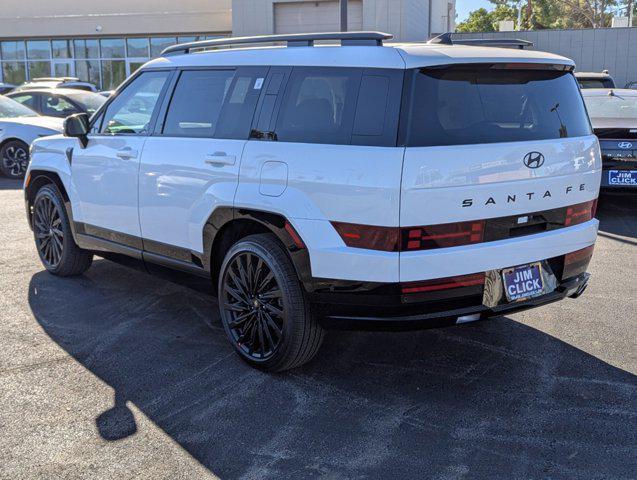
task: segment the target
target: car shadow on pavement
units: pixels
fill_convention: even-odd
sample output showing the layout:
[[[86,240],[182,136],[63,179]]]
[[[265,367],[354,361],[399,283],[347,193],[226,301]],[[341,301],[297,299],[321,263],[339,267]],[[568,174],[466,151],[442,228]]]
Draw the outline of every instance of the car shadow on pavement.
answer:
[[[4,177],[0,173],[0,190],[18,190],[23,188],[23,184],[24,180],[20,179],[16,180]]]
[[[634,220],[637,210],[637,195],[633,193],[631,194],[601,194],[598,203],[598,208],[596,216],[600,221],[599,231],[601,236],[607,236],[637,246],[637,242],[624,239],[618,239],[614,236],[631,237],[637,239],[637,224]]]
[[[286,374],[270,375],[249,368],[233,353],[218,322],[214,298],[98,259],[83,277],[60,279],[41,271],[31,278],[28,303],[44,331],[76,360],[116,391],[112,409],[95,412],[97,431],[110,442],[134,435],[138,428],[126,402],[131,402],[203,465],[220,478],[570,478],[631,478],[637,469],[634,453],[637,392],[636,377],[549,335],[504,317],[446,329],[411,332],[370,332],[330,331],[317,358],[309,365]],[[212,329],[204,324],[212,319]]]

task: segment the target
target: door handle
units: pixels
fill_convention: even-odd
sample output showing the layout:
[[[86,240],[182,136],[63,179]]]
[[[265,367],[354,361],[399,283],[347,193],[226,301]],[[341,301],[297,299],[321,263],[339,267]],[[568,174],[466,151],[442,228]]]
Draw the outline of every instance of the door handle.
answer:
[[[116,156],[120,158],[125,160],[132,159],[136,158],[138,154],[137,150],[134,150],[129,147],[124,147],[116,152]]]
[[[236,155],[228,155],[224,152],[216,152],[213,154],[207,154],[205,157],[205,163],[214,166],[219,166],[234,165],[236,161]]]

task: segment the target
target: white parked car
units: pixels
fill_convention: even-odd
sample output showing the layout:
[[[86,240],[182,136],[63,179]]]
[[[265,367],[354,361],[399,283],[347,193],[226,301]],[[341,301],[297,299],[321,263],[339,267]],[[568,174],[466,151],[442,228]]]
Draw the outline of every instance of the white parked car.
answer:
[[[71,88],[73,89],[94,92],[98,91],[97,87],[92,83],[83,81],[76,77],[40,77],[24,83],[14,89],[13,91],[21,91],[33,89],[52,88]]]
[[[0,172],[10,178],[20,178],[24,177],[29,161],[29,145],[38,138],[59,133],[63,131],[63,120],[59,118],[41,116],[27,107],[5,96],[0,96]]]
[[[232,347],[250,365],[273,372],[300,366],[317,354],[326,324],[344,322],[430,326],[458,324],[547,304],[583,293],[598,226],[594,213],[600,185],[601,157],[569,58],[535,51],[456,45],[443,37],[427,44],[382,44],[390,35],[374,32],[349,32],[213,40],[169,47],[161,57],[144,65],[89,119],[84,113],[66,119],[65,134],[35,141],[25,187],[28,217],[42,263],[50,273],[62,276],[80,274],[90,267],[94,255],[186,271],[205,279],[217,293],[221,321]],[[239,48],[199,51],[203,48],[258,42],[283,42],[287,47]],[[315,40],[340,40],[340,45],[314,46]]]

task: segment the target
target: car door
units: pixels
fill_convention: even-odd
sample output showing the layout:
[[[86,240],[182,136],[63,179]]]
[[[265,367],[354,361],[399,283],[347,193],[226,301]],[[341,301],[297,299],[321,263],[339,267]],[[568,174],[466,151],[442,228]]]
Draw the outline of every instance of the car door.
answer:
[[[219,205],[231,206],[238,181],[238,173],[243,148],[249,136],[252,118],[267,69],[262,67],[223,67],[211,69],[185,69],[180,72],[171,97],[166,99],[153,135],[149,137],[144,148],[140,169],[139,214],[145,252],[190,262],[192,253],[203,253],[203,227],[212,211]]]
[[[71,166],[73,187],[75,191],[74,220],[79,223],[79,232],[123,244],[130,247],[141,248],[141,235],[138,213],[138,186],[139,164],[143,146],[157,113],[159,104],[172,72],[168,71],[147,71],[139,74],[107,104],[106,108],[92,124],[86,148],[78,146],[73,149]]]

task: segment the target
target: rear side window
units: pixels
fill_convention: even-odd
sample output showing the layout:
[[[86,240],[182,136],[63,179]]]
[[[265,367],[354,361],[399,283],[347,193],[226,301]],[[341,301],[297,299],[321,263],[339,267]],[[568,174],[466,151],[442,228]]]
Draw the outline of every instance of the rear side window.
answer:
[[[21,95],[15,95],[11,97],[14,101],[18,102],[32,109],[37,109],[36,100],[35,96],[31,94],[25,94]]]
[[[172,97],[165,121],[163,133],[170,136],[212,137],[218,122],[224,100],[232,82],[235,72],[234,70],[196,70],[182,72]]]
[[[206,137],[233,139],[247,139],[249,135],[250,125],[259,93],[255,85],[259,78],[263,81],[262,69],[246,67],[235,70],[198,70],[182,72],[170,102],[164,124],[163,134],[169,136]]]
[[[489,65],[466,66],[417,70],[408,75],[401,122],[401,143],[411,146],[435,146],[544,140],[589,135],[592,131],[576,80],[571,73],[563,71],[493,68]]]
[[[344,68],[295,68],[290,78],[276,125],[276,132],[279,141],[329,144],[350,144],[359,87],[361,78],[361,70]]]

